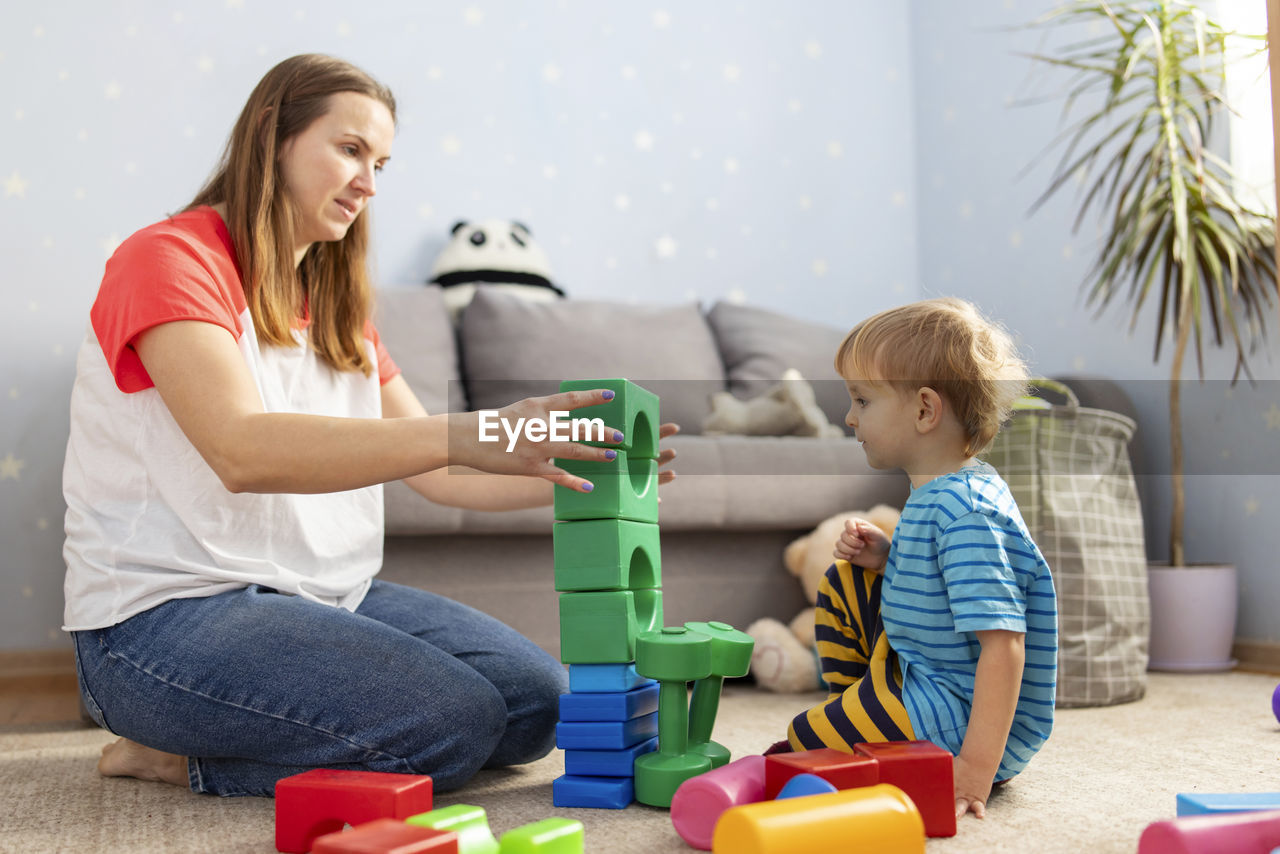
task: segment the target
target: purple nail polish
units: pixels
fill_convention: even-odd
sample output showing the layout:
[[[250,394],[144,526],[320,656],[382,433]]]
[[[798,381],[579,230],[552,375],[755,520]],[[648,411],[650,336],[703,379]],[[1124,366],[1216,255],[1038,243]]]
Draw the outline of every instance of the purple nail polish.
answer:
[[[612,400],[615,396],[615,392],[611,390],[604,390],[603,393],[603,398],[606,400]]]
[[[594,489],[594,485],[589,482],[585,482],[581,490],[585,492],[590,492]]]
[[[613,450],[607,450],[605,456],[607,460],[614,460],[617,456],[617,452]]]
[[[613,438],[615,442],[621,442],[623,439],[623,432],[615,430],[614,435],[613,433]]]

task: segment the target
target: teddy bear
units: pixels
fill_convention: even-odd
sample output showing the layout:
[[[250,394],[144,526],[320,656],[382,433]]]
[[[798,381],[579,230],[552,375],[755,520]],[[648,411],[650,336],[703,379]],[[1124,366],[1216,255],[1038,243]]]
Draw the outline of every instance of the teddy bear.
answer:
[[[791,692],[815,690],[823,685],[816,652],[814,618],[816,609],[809,607],[800,612],[788,625],[772,618],[763,618],[753,623],[745,630],[755,641],[750,671],[758,685],[772,691]],[[836,514],[821,522],[808,534],[794,540],[784,549],[783,562],[787,571],[798,579],[810,604],[816,602],[819,585],[834,560],[833,551],[848,518],[860,517],[879,527],[891,538],[901,513],[888,505],[880,504],[867,511],[852,511]]]
[[[500,289],[534,301],[549,301],[565,296],[565,292],[552,282],[548,257],[527,226],[515,221],[500,219],[486,219],[474,222],[457,221],[452,228],[451,237],[434,262],[429,283],[441,285],[443,299],[452,319],[456,322],[461,312],[470,301],[478,287]]]
[[[729,392],[718,392],[710,396],[711,412],[703,422],[703,435],[738,434],[764,436],[800,436],[841,437],[845,435],[841,428],[829,422],[817,404],[812,387],[795,368],[785,370],[778,385],[755,398],[741,400]]]

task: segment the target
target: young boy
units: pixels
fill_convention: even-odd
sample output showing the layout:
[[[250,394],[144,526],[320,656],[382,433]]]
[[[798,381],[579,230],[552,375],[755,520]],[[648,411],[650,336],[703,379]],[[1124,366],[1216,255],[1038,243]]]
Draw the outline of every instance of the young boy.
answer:
[[[853,329],[839,348],[835,366],[846,382],[852,403],[847,418],[874,469],[904,468],[913,487],[892,541],[863,519],[849,519],[817,598],[816,635],[825,677],[833,692],[826,702],[793,719],[787,739],[795,750],[831,747],[848,751],[857,741],[931,740],[954,753],[956,818],[971,810],[982,819],[992,785],[1015,776],[1043,744],[1052,729],[1056,674],[1056,601],[1049,567],[1029,534],[1007,486],[994,469],[976,458],[991,442],[1016,399],[1025,392],[1027,373],[1008,335],[982,317],[972,305],[959,299],[934,299],[876,314]]]

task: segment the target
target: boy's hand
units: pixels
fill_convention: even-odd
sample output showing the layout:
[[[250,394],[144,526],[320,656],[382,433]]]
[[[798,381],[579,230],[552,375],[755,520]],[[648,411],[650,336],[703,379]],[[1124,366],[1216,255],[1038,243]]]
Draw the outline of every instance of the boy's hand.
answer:
[[[992,789],[992,777],[977,770],[958,755],[953,762],[953,772],[955,792],[955,815],[958,820],[971,810],[978,819],[985,819],[985,805]]]
[[[883,573],[891,543],[890,539],[880,528],[860,518],[852,518],[845,521],[845,525],[840,537],[835,546],[834,556],[855,565]]]

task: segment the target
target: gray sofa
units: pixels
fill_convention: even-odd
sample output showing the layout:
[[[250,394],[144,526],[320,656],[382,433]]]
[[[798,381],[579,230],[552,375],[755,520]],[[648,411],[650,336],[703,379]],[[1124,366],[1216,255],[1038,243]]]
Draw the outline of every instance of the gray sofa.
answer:
[[[795,368],[812,383],[817,400],[830,422],[842,425],[849,401],[843,382],[834,374],[833,355],[846,330],[806,322],[762,309],[720,302],[703,311],[696,303],[662,306],[568,299],[545,303],[480,291],[454,327],[436,287],[380,290],[376,322],[390,353],[429,412],[495,408],[525,396],[553,393],[561,380],[625,376],[660,395],[662,419],[680,422],[683,432],[663,444],[676,450],[677,480],[662,488],[660,514],[664,623],[719,619],[740,628],[765,615],[787,621],[807,605],[798,584],[782,567],[783,547],[830,515],[886,503],[900,508],[909,491],[905,474],[874,472],[852,438],[699,436],[712,393],[727,390],[745,399],[773,387],[787,368]],[[557,595],[554,590],[550,507],[506,513],[482,513],[432,505],[398,482],[385,490],[387,532],[383,578],[442,593],[495,615],[555,654],[559,648]],[[1114,410],[1137,420],[1133,404],[1116,383],[1097,378],[1065,378],[1085,406]]]
[[[718,303],[705,312],[696,304],[657,306],[567,299],[543,304],[481,291],[454,327],[436,287],[379,290],[376,323],[389,351],[430,413],[495,408],[522,397],[555,392],[560,380],[625,376],[660,395],[662,420],[679,422],[683,432],[663,444],[676,450],[677,480],[662,488],[660,516],[664,623],[717,619],[741,628],[762,615],[788,620],[806,605],[797,582],[785,573],[780,556],[786,544],[832,514],[887,503],[900,507],[909,490],[904,474],[872,472],[853,439],[699,435],[712,393],[727,390],[748,398],[773,386],[790,367],[812,381],[819,404],[833,423],[842,424],[848,398],[832,367],[833,354],[845,330],[808,323],[753,307]],[[554,590],[550,508],[485,514],[431,504],[398,482],[385,490],[387,532],[383,578],[439,592],[495,615],[555,654],[559,647],[557,596]]]

